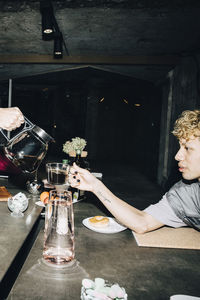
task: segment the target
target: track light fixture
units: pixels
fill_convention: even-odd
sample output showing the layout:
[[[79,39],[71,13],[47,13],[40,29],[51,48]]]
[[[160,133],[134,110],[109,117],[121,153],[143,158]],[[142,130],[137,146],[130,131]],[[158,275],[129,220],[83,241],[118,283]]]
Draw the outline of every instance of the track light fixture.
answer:
[[[40,10],[42,17],[42,39],[45,40],[52,40],[53,38],[53,30],[54,32],[53,25],[53,8],[51,2],[47,0],[44,0],[40,1]]]
[[[57,21],[55,17],[52,4],[50,0],[41,0],[40,3],[40,10],[42,17],[42,37],[45,41],[54,39],[54,58],[62,58],[63,56],[63,45],[64,45],[66,52],[67,55],[69,55],[62,33],[59,28]]]
[[[54,35],[54,58],[62,58],[63,56],[63,40],[62,33],[60,32],[55,32]]]

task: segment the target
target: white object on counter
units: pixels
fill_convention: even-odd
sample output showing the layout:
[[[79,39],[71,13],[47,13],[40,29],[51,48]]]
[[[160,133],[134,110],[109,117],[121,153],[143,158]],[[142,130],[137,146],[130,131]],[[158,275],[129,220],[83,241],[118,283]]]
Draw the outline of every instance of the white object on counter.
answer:
[[[89,229],[93,231],[101,233],[110,234],[117,233],[127,229],[128,228],[124,226],[118,222],[117,221],[115,218],[108,217],[109,221],[109,223],[107,227],[96,227],[92,226],[89,222],[89,219],[93,217],[88,217],[82,221],[82,224],[88,228]]]
[[[24,193],[18,192],[15,196],[11,197],[8,198],[8,207],[11,211],[12,212],[11,215],[15,217],[22,217],[24,216],[23,212],[28,208],[29,200]]]
[[[191,296],[187,295],[183,295],[179,294],[181,295],[174,295],[170,297],[170,300],[196,300],[200,299],[200,297]]]
[[[83,279],[82,281],[81,296],[81,300],[114,300],[116,299],[125,300],[129,299],[126,297],[128,297],[124,288],[119,286],[119,284],[113,284],[113,285],[106,283],[104,279],[100,278],[95,278],[95,280],[93,281],[89,279]]]

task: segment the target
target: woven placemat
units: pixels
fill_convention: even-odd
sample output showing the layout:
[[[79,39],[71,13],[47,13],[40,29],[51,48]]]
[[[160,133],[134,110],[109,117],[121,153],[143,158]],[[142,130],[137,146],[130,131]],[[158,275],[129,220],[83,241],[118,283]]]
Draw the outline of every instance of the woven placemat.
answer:
[[[177,228],[173,228],[164,226],[164,227],[158,229],[148,233],[140,234],[133,232],[133,234],[138,245],[138,246],[147,247],[153,247],[170,248],[191,249],[195,249],[200,250],[200,232],[192,228],[187,227]]]

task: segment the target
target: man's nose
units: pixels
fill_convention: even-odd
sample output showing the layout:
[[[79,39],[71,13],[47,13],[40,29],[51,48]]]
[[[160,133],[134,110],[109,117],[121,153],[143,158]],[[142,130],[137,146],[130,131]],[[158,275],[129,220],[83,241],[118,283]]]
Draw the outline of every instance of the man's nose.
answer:
[[[176,153],[175,158],[175,160],[180,161],[182,161],[184,158],[184,154],[182,149],[178,149],[180,150]]]

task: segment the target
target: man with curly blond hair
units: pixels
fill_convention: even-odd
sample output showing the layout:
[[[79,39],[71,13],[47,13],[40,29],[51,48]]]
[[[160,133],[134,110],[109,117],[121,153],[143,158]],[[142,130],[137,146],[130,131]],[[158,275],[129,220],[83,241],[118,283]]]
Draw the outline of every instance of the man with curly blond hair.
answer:
[[[88,171],[79,167],[74,164],[71,170],[70,180],[71,186],[84,190],[93,192],[112,214],[117,219],[123,224],[132,230],[138,233],[144,233],[161,227],[165,225],[177,228],[176,227],[188,226],[193,227],[198,230],[200,230],[200,110],[187,110],[182,113],[175,123],[174,129],[172,133],[178,138],[180,146],[175,158],[178,162],[178,166],[183,178],[189,182],[187,183],[182,180],[175,184],[163,197],[159,202],[146,208],[145,210],[141,211],[130,205],[116,196],[100,181],[96,178]],[[196,179],[196,182],[190,183],[189,181]]]

